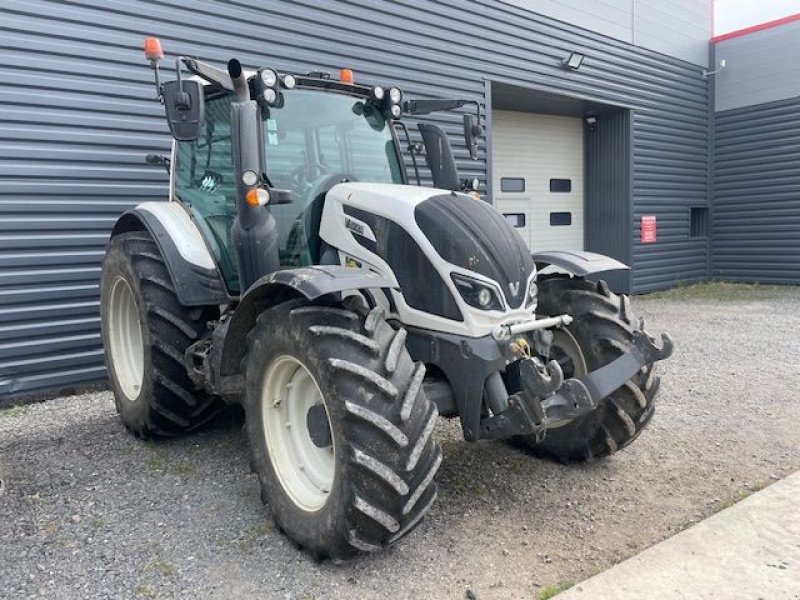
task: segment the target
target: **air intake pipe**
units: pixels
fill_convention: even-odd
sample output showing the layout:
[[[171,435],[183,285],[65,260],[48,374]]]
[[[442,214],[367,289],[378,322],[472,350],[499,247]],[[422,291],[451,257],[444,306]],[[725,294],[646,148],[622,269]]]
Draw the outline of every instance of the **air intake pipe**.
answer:
[[[247,80],[238,59],[228,61],[228,71],[234,88],[234,100],[231,104],[231,147],[237,194],[237,214],[232,229],[232,236],[237,258],[240,287],[242,293],[260,278],[279,269],[278,233],[276,220],[267,207],[248,204],[246,195],[253,186],[246,185],[243,180],[243,173],[251,171],[261,175],[266,171],[264,154],[263,129],[259,106],[255,100],[251,100]]]

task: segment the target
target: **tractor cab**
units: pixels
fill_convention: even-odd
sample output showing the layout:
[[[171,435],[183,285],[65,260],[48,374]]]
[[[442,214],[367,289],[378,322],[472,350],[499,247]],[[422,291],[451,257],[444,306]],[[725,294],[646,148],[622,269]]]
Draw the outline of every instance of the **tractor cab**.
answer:
[[[407,128],[399,121],[403,112],[417,114],[463,106],[471,101],[445,100],[405,102],[400,88],[356,84],[352,70],[342,69],[337,80],[321,70],[303,74],[279,73],[270,68],[244,72],[237,63],[232,66],[240,83],[239,96],[232,75],[193,58],[179,57],[176,61],[177,81],[161,84],[158,72],[161,45],[148,40],[145,50],[156,73],[159,98],[164,104],[175,142],[171,164],[172,198],[184,205],[199,226],[231,295],[243,291],[233,239],[242,184],[233,160],[245,126],[256,165],[252,198],[253,208],[268,205],[268,221],[274,221],[278,268],[301,267],[323,263],[324,245],[318,234],[326,193],[339,182],[406,184],[410,183],[397,133],[398,129],[404,133],[417,185],[421,183],[417,158],[423,147],[436,187],[475,192],[479,181],[460,181],[445,132],[435,125],[420,125],[423,144],[412,144]],[[479,116],[465,115],[465,132],[472,155],[476,154]],[[239,134],[231,134],[236,112],[231,104],[249,102],[254,106],[244,127],[238,122]],[[186,80],[181,78],[182,66],[196,76]]]
[[[323,86],[296,84],[293,88],[280,90],[280,102],[262,104],[260,112],[260,136],[266,164],[265,176],[272,188],[283,190],[289,201],[269,207],[277,226],[279,261],[281,267],[296,267],[319,264],[321,256],[319,228],[325,194],[337,183],[348,181],[405,184],[407,177],[390,121],[377,103],[352,89],[326,90]],[[196,139],[176,142],[173,157],[174,197],[187,207],[203,229],[229,288],[240,290],[231,235],[233,223],[237,215],[237,190],[231,150],[231,104],[234,98],[230,92],[205,85],[204,118]]]

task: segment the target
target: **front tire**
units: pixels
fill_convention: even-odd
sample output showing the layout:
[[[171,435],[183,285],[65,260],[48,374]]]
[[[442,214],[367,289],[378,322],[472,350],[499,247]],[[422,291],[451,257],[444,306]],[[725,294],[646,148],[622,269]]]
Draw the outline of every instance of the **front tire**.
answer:
[[[558,359],[565,371],[565,377],[577,377],[609,364],[632,346],[632,335],[635,330],[643,330],[643,321],[636,318],[631,309],[629,296],[613,294],[603,280],[597,283],[582,279],[563,276],[551,276],[539,281],[539,314],[551,316],[567,313],[573,316],[573,323],[566,328],[569,335],[559,345],[557,336],[551,358]],[[613,454],[635,440],[651,420],[655,409],[654,404],[660,381],[654,373],[654,363],[644,366],[634,377],[601,401],[593,412],[559,427],[549,429],[544,439],[538,445],[531,437],[520,440],[540,454],[548,455],[562,461],[590,461]]]
[[[359,312],[295,300],[262,312],[247,339],[248,352],[244,362],[246,427],[264,502],[268,503],[277,527],[296,543],[316,557],[338,559],[391,544],[413,529],[433,504],[437,491],[433,478],[443,458],[431,435],[439,413],[422,391],[423,365],[413,363],[404,346],[405,330],[394,330],[384,320],[381,308]]]
[[[116,408],[127,428],[139,437],[171,437],[191,430],[210,420],[224,406],[220,399],[195,388],[186,371],[184,360],[184,351],[205,332],[207,322],[218,316],[215,307],[186,307],[180,303],[160,251],[148,232],[137,231],[118,235],[110,241],[103,264],[101,284],[101,324],[107,372],[114,395]]]

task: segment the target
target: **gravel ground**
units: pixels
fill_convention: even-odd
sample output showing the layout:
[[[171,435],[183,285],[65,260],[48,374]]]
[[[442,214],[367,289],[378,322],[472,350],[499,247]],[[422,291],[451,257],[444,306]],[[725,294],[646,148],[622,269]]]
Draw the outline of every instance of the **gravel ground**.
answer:
[[[440,500],[419,528],[392,550],[338,565],[313,562],[274,530],[249,469],[240,413],[231,412],[200,433],[169,442],[138,442],[119,424],[108,392],[66,397],[0,412],[0,596],[8,597],[325,598],[352,597],[535,598],[543,588],[559,581],[578,581],[640,551],[739,498],[800,467],[800,403],[795,392],[800,386],[800,288],[713,287],[633,300],[635,309],[646,317],[649,331],[670,330],[677,344],[676,356],[662,366],[663,384],[654,421],[633,446],[610,458],[591,465],[567,466],[532,457],[497,442],[471,444],[461,441],[457,422],[442,422],[437,431],[446,458],[439,475]]]

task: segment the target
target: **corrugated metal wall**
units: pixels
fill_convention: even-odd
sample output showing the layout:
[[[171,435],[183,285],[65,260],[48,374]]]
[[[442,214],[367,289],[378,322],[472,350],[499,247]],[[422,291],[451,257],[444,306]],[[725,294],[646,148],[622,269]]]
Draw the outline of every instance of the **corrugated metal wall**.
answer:
[[[618,258],[627,264],[631,259],[631,240],[628,227],[620,227],[620,221],[629,222],[631,210],[631,161],[619,160],[619,156],[630,156],[631,116],[629,109],[598,115],[595,125],[585,125],[586,212],[586,223],[591,224],[586,231],[586,250]],[[614,290],[628,292],[631,284],[630,272],[619,272],[603,276]]]
[[[712,34],[711,10],[714,3],[710,0],[503,0],[508,3],[630,43],[704,66],[708,63],[708,41]]]
[[[800,284],[800,98],[785,100],[719,112],[715,121],[716,136],[714,170],[714,230],[712,260],[714,277],[730,280]]]
[[[800,49],[800,15],[795,15],[794,20],[776,26],[721,40],[714,44],[715,64],[718,65],[720,60],[726,60],[726,68],[714,76],[715,94],[715,110],[721,111],[797,97],[800,93],[800,63],[796,60]]]
[[[168,140],[159,105],[153,101],[152,77],[140,49],[145,35],[159,35],[168,53],[182,52],[222,63],[235,54],[249,67],[270,64],[287,71],[351,67],[362,81],[395,82],[412,94],[484,97],[486,78],[524,85],[532,81],[553,91],[634,107],[634,217],[646,212],[659,216],[659,244],[633,248],[634,291],[664,288],[674,281],[703,277],[706,263],[705,249],[688,239],[687,207],[706,198],[707,88],[698,67],[490,0],[269,1],[262,2],[197,0],[190,3],[177,0],[110,2],[106,0],[47,1],[43,0],[4,0],[0,9],[0,211],[0,395],[59,387],[103,378],[97,310],[99,263],[114,216],[143,200],[164,197],[165,175],[142,164],[144,153],[167,150]],[[455,150],[466,175],[487,176],[483,145],[478,164],[469,162],[462,147]],[[572,50],[588,56],[579,72],[564,72],[559,63]],[[454,116],[440,120],[456,138],[460,138],[460,119]],[[638,235],[638,223],[632,222],[631,235]]]

